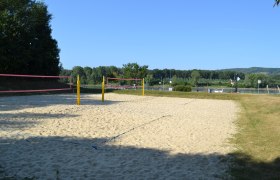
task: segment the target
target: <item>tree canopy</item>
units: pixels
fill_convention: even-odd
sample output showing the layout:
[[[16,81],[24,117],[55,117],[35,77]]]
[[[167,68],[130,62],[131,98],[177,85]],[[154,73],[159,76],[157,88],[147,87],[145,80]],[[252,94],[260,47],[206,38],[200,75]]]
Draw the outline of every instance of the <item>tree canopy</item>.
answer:
[[[47,7],[42,1],[38,2],[35,0],[1,0],[0,7],[0,73],[36,74],[41,75],[58,75],[61,67],[59,57],[59,51],[56,40],[52,38],[51,33],[52,31],[50,25],[51,16],[48,12]]]
[[[199,71],[195,70],[193,72],[192,70],[191,76],[193,83],[193,85],[197,86],[198,80],[199,82],[200,75]]]
[[[273,6],[278,6],[280,4],[280,0],[275,0],[275,5]]]
[[[123,65],[124,77],[127,78],[142,78],[146,77],[148,68],[148,66],[144,65],[145,66],[140,66],[136,63],[127,63],[129,64],[125,64]]]

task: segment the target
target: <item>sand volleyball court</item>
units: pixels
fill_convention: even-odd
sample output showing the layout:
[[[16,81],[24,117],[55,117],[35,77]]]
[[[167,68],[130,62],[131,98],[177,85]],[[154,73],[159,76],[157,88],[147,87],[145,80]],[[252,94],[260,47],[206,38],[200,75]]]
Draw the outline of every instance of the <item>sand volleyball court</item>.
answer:
[[[0,177],[11,177],[22,178],[27,177],[37,179],[213,179],[228,178],[227,171],[229,163],[227,154],[234,150],[228,141],[235,132],[234,123],[238,109],[234,101],[218,100],[209,100],[157,97],[110,94],[105,95],[106,102],[100,102],[101,95],[81,95],[81,106],[75,105],[75,95],[67,94],[65,95],[47,95],[4,97],[0,97]]]

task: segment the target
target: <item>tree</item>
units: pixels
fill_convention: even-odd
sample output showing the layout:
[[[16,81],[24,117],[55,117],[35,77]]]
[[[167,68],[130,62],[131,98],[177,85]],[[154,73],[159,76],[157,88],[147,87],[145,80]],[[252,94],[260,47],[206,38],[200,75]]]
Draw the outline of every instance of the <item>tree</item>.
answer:
[[[79,66],[74,66],[76,67],[73,67],[71,75],[75,83],[76,81],[77,83],[77,78],[78,74],[80,76],[80,80],[81,84],[86,84],[86,75],[84,71],[83,67]]]
[[[62,76],[71,76],[72,71],[70,70],[64,69],[62,68],[59,75]],[[62,78],[61,80],[60,78],[60,82],[66,83],[70,83],[72,80],[66,78]]]
[[[148,70],[148,66],[144,65],[145,66],[140,66],[136,63],[127,63],[129,64],[125,64],[123,65],[124,77],[127,78],[145,78],[147,74]]]
[[[275,5],[273,6],[278,6],[280,4],[280,0],[275,0]]]
[[[265,85],[269,85],[271,80],[266,74],[246,74],[245,79],[245,86],[251,88],[257,88],[258,84],[258,80],[262,80],[261,81],[260,87],[263,88],[267,86]]]
[[[198,85],[198,82],[200,78],[200,74],[199,71],[195,70],[193,70],[191,74],[193,85],[196,86]]]
[[[84,67],[83,69],[85,74],[86,81],[85,79],[86,83],[87,84],[93,84],[93,81],[91,77],[92,73],[92,68],[91,68],[87,66],[88,67]]]
[[[50,24],[51,16],[47,10],[47,6],[42,2],[36,2],[36,0],[1,0],[0,7],[0,73],[36,74],[51,75],[58,75],[61,68],[59,56],[59,51],[56,40],[52,38]]]

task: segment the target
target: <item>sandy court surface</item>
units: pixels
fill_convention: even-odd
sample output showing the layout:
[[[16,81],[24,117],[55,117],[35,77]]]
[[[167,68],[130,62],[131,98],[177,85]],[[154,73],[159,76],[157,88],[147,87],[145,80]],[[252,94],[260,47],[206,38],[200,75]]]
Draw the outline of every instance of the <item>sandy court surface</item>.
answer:
[[[235,102],[223,100],[209,100],[157,97],[110,94],[105,94],[106,102],[100,102],[101,95],[82,95],[81,106],[75,105],[75,95],[49,95],[6,97],[0,97],[0,177],[33,177],[37,179],[174,179],[219,179],[223,177],[229,178],[226,174],[228,163],[228,153],[234,150],[228,142],[229,138],[235,133],[235,123],[238,107]]]

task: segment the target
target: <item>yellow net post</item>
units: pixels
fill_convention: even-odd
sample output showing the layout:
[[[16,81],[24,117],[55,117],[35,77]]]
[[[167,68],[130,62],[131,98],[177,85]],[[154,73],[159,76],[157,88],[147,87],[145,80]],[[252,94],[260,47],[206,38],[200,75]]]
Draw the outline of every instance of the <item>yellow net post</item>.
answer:
[[[144,96],[144,87],[145,89],[144,84],[144,79],[143,77],[142,84],[142,96]]]
[[[80,78],[78,74],[77,79],[77,105],[80,105]]]
[[[102,88],[102,102],[104,102],[104,98],[105,86],[105,77],[103,75]]]

